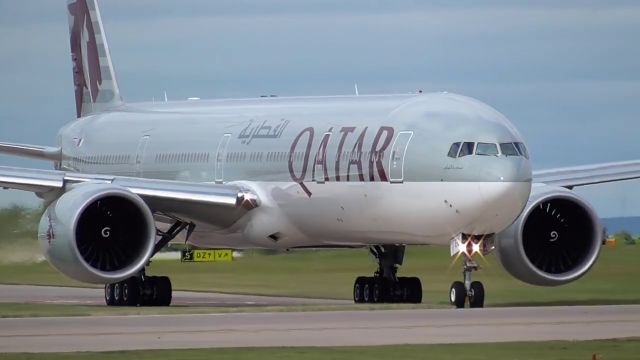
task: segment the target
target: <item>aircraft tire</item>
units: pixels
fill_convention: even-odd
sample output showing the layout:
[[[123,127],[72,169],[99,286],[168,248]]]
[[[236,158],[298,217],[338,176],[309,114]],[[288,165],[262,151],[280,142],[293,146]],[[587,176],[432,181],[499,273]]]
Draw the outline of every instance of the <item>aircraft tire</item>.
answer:
[[[456,281],[451,284],[450,290],[450,303],[457,308],[464,308],[466,299],[466,290],[464,284],[460,281]]]
[[[356,279],[354,283],[353,294],[354,303],[363,303],[364,301],[364,286],[367,278],[362,276],[357,278]]]
[[[146,276],[141,283],[141,287],[140,306],[154,306],[157,296],[157,290],[155,285],[156,281],[156,276]]]
[[[470,291],[471,295],[469,298],[469,303],[471,308],[483,308],[484,306],[485,291],[482,283],[478,281],[473,281],[470,286]]]
[[[366,277],[364,282],[363,293],[363,297],[364,303],[372,303],[373,291],[372,293],[373,288],[373,284],[374,280],[373,277]]]
[[[410,277],[409,279],[408,277],[409,293],[408,302],[418,304],[422,302],[422,298],[423,294],[422,289],[422,285],[420,279],[416,277]]]
[[[374,278],[372,282],[371,292],[371,302],[374,303],[380,303],[384,302],[384,297],[383,280]]]
[[[161,276],[156,278],[155,284],[156,292],[156,296],[154,306],[170,306],[172,299],[172,285],[169,278],[165,276]]]
[[[140,304],[140,300],[141,294],[139,280],[135,277],[131,277],[121,282],[122,286],[122,296],[123,304],[127,306],[137,306]]]
[[[124,305],[122,289],[122,282],[118,282],[113,284],[113,291],[114,297],[113,295],[114,302],[114,306],[120,306]]]
[[[105,284],[104,290],[105,292],[104,297],[105,295],[105,304],[108,306],[115,306],[114,291],[114,284]]]
[[[397,298],[394,298],[394,302],[401,303],[409,303],[411,293],[410,290],[409,283],[406,277],[398,277],[398,281],[399,295]]]

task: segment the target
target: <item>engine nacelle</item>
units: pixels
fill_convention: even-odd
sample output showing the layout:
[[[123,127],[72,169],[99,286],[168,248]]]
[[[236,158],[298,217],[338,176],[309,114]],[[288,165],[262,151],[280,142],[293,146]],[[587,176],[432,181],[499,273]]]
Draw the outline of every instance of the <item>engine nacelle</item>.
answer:
[[[517,279],[530,284],[545,286],[557,286],[577,280],[591,268],[598,256],[603,238],[602,225],[594,210],[587,202],[572,191],[562,188],[547,186],[535,186],[532,190],[528,203],[521,214],[511,226],[497,236],[496,247],[499,259],[507,271]]]
[[[46,258],[54,267],[64,274],[76,280],[91,283],[113,283],[127,278],[135,274],[143,268],[151,256],[156,240],[155,223],[150,210],[140,197],[124,188],[109,184],[86,183],[77,185],[64,194],[47,208],[39,224],[39,240]]]

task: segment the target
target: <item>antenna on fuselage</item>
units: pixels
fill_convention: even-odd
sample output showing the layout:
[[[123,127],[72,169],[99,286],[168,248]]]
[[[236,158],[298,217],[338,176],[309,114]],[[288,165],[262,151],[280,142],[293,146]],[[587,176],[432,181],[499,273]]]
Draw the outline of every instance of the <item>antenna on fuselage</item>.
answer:
[[[354,85],[355,91],[355,95],[358,96],[359,96],[358,86],[356,82]]]

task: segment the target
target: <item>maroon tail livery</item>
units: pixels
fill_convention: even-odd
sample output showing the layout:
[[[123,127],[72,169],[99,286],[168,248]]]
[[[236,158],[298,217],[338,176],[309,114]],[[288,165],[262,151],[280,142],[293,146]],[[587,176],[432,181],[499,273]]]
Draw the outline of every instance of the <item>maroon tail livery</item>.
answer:
[[[95,0],[72,0],[68,2],[71,56],[73,65],[73,78],[75,90],[76,112],[78,118],[109,109],[121,105],[122,101],[117,84],[98,8]]]

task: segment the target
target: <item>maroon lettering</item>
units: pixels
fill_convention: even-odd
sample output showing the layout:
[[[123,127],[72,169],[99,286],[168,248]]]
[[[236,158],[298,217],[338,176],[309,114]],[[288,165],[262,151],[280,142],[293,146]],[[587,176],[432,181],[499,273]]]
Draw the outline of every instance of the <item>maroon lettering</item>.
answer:
[[[316,153],[314,161],[314,166],[312,170],[312,177],[314,181],[320,181],[316,179],[316,168],[320,165],[322,168],[324,178],[324,182],[329,181],[329,177],[327,164],[326,159],[327,146],[331,135],[332,126],[323,136],[320,144]]]
[[[378,131],[373,141],[369,158],[369,181],[375,181],[374,162],[380,181],[388,181],[388,179],[384,169],[383,163],[384,151],[390,146],[394,133],[394,128],[392,127],[382,126]],[[383,135],[384,133],[385,135],[384,141],[378,149],[378,145]]]
[[[350,181],[350,169],[351,165],[356,165],[358,173],[359,181],[365,181],[362,165],[362,150],[363,146],[364,138],[366,134],[368,127],[365,127],[361,134],[360,134],[353,147],[350,155],[347,170],[347,181]]]
[[[300,132],[296,137],[293,142],[290,149],[288,163],[289,172],[290,176],[294,182],[298,183],[308,196],[311,197],[311,193],[304,183],[306,175],[310,153],[312,146],[314,134],[314,129],[311,127],[307,127]],[[305,133],[308,133],[308,137],[301,172],[299,176],[295,174],[293,163],[295,151],[299,141]]]
[[[350,133],[354,132],[355,128],[356,127],[343,127],[340,131],[342,134],[342,136],[337,149],[336,159],[335,166],[335,177],[336,181],[340,181],[340,157],[341,159],[344,144],[349,133]]]

